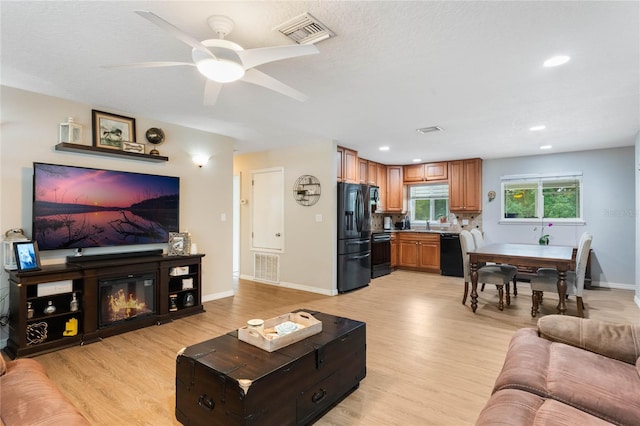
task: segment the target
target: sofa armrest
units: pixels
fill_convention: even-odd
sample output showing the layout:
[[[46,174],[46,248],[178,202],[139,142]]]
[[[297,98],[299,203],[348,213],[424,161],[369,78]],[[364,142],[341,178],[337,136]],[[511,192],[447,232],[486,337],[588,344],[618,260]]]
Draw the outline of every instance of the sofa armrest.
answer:
[[[538,319],[538,334],[545,339],[570,345],[634,365],[640,354],[640,325],[611,323],[598,320],[558,315],[549,315]]]

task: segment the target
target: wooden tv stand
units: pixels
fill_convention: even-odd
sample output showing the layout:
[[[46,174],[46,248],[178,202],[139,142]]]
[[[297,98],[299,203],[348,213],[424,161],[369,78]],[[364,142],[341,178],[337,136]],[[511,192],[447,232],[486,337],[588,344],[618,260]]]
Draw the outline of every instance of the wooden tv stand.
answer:
[[[71,257],[66,264],[43,266],[41,270],[21,273],[14,271],[10,272],[10,308],[9,337],[5,351],[11,358],[39,354],[70,346],[94,342],[104,337],[119,334],[151,325],[168,322],[175,318],[202,312],[201,261],[204,254],[181,256],[168,256],[162,254],[127,256],[84,256],[75,262]],[[103,327],[99,327],[99,281],[127,276],[150,272],[155,278],[155,312],[140,318]],[[56,294],[42,295],[44,286],[40,287],[41,296],[38,296],[38,286],[45,283],[55,287],[59,281],[68,285]],[[65,336],[65,326],[73,318],[77,320],[77,335]],[[26,334],[41,331],[43,327],[46,331],[46,339],[34,344],[33,335],[28,339]],[[79,310],[72,312],[69,308],[74,292],[79,302]],[[57,307],[54,314],[44,314],[44,309],[50,300]],[[193,306],[184,306],[183,299],[187,292],[193,295]],[[191,279],[192,288],[182,290],[184,278]],[[171,275],[172,269],[183,267],[183,275]],[[28,313],[28,303],[33,309],[32,319]]]

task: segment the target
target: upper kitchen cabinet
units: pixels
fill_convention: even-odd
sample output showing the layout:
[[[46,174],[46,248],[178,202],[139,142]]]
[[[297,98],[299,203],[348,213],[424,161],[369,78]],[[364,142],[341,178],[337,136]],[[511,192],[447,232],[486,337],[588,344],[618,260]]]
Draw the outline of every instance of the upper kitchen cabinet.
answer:
[[[367,182],[366,182],[368,185],[379,186],[378,179],[378,175],[377,170],[381,165],[377,163],[370,161],[368,161],[367,176]]]
[[[482,211],[481,193],[482,187],[482,160],[478,158],[476,159],[458,160],[449,162],[449,206],[451,212],[470,212],[477,213]]]
[[[387,171],[386,194],[386,201],[385,212],[403,212],[403,166],[386,166]]]
[[[382,164],[377,164],[376,170],[377,172],[377,185],[379,188],[379,199],[377,208],[381,211],[387,211],[387,167]]]
[[[358,158],[358,183],[363,184],[367,184],[368,182],[368,160],[367,160],[363,158]]]
[[[357,152],[349,149],[338,146],[336,155],[337,167],[337,179],[339,182],[358,183],[358,161]]]
[[[404,165],[404,173],[403,180],[405,184],[410,184],[420,182],[431,181],[446,180],[448,176],[448,162],[438,162],[436,163],[428,163],[408,165]]]

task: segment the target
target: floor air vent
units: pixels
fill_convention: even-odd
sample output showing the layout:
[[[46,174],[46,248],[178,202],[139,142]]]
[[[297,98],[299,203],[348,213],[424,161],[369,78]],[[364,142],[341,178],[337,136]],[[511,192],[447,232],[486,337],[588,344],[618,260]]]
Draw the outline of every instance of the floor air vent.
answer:
[[[274,254],[254,253],[254,279],[256,280],[274,283],[279,283],[279,256]]]

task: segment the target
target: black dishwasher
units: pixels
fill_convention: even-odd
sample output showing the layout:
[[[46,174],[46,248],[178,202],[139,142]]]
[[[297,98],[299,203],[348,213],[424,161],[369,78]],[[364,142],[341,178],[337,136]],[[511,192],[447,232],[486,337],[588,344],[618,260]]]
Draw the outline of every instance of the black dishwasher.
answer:
[[[463,277],[463,263],[459,235],[455,233],[442,233],[440,239],[440,264],[441,274],[447,276]]]

